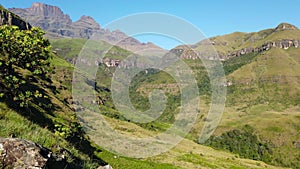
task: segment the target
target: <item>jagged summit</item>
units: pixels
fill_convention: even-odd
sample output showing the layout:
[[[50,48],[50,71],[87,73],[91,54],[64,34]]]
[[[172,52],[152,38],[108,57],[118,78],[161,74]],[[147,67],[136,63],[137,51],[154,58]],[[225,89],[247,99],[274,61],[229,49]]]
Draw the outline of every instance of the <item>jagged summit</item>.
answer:
[[[37,2],[33,3],[31,7],[28,9],[34,13],[39,14],[37,15],[50,16],[64,15],[61,9],[56,6],[53,6],[42,3]]]
[[[83,38],[90,39],[95,33],[99,33],[102,35],[101,39],[112,44],[117,43],[121,47],[134,52],[143,50],[147,48],[155,48],[165,51],[159,47],[152,44],[144,44],[120,31],[111,31],[101,28],[99,24],[90,16],[83,16],[78,20],[74,22],[70,19],[69,15],[63,13],[63,12],[59,7],[37,2],[38,3],[33,3],[31,7],[27,8],[10,8],[9,10],[23,18],[27,21],[34,26],[40,27],[46,31],[49,38],[53,37],[56,38],[68,37],[77,38]],[[117,42],[123,41],[120,43]]]
[[[90,16],[82,15],[84,16],[81,16],[79,20],[88,20],[92,21],[96,23],[96,21]]]
[[[290,30],[295,30],[299,29],[295,26],[291,24],[287,23],[282,23],[278,25],[275,29],[275,31]]]
[[[100,30],[100,26],[92,17],[83,15],[79,20],[73,23],[73,27],[74,26],[77,28],[84,29],[88,29],[96,31]]]

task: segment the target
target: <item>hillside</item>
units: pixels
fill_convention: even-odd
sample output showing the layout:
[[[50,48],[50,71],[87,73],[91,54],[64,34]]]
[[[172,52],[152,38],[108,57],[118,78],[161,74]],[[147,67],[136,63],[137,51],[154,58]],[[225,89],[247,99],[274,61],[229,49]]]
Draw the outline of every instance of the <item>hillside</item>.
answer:
[[[11,137],[20,138],[33,141],[49,149],[53,152],[53,161],[47,163],[47,168],[96,168],[101,165],[111,164],[115,169],[132,168],[188,168],[195,168],[200,165],[206,168],[212,168],[219,167],[226,168],[230,167],[259,168],[263,167],[272,168],[276,168],[263,163],[250,160],[241,159],[233,154],[221,152],[213,149],[198,145],[188,140],[187,139],[167,154],[147,159],[135,159],[123,157],[109,152],[99,147],[92,142],[82,129],[80,124],[73,109],[71,94],[71,86],[72,74],[74,67],[69,63],[60,57],[52,53],[48,53],[51,55],[50,64],[51,69],[47,74],[47,79],[37,76],[29,84],[26,90],[38,90],[42,92],[27,102],[25,107],[21,107],[15,102],[11,102],[8,96],[2,97],[0,101],[0,118],[1,124],[0,137]],[[123,130],[121,126],[128,128],[133,128],[138,133],[127,133],[130,134],[138,134],[142,136],[145,132],[152,135],[157,133],[144,129],[134,124],[107,117],[107,121],[111,121],[117,130]],[[25,79],[34,75],[21,66],[13,68],[17,70],[18,77]],[[120,53],[125,53],[127,52],[117,47],[109,56],[114,59],[120,58]],[[1,62],[5,57],[1,54]],[[82,40],[74,41],[81,44]],[[14,54],[6,53],[9,56]],[[192,148],[187,148],[192,144]],[[1,82],[1,90],[3,84]],[[213,161],[219,161],[218,163]],[[1,164],[2,167],[6,167]]]
[[[68,152],[66,159],[70,164],[60,163],[57,164],[64,168],[66,164],[71,168],[95,168],[100,163],[96,164],[93,161],[100,158],[104,160],[101,164],[110,163],[115,169],[132,168],[165,168],[195,168],[200,165],[206,168],[214,168],[218,167],[226,168],[230,167],[259,168],[263,167],[272,168],[276,168],[260,162],[242,159],[235,155],[218,151],[213,149],[198,145],[188,140],[186,140],[173,150],[163,155],[147,159],[143,159],[137,160],[116,155],[106,151],[96,146],[87,140],[83,139],[79,145],[76,139],[74,140],[63,134],[64,129],[71,129],[69,134],[75,137],[79,137],[78,133],[74,131],[74,127],[78,122],[70,104],[70,90],[71,74],[73,69],[72,65],[57,56],[53,55],[51,62],[54,67],[52,74],[52,80],[53,87],[49,88],[44,88],[47,94],[56,108],[51,115],[48,111],[38,110],[29,116],[17,111],[13,108],[9,108],[6,103],[2,101],[0,105],[1,109],[1,115],[4,126],[2,126],[1,137],[6,137],[12,136],[34,141],[50,149],[57,154]],[[131,123],[113,119],[107,117],[107,121],[111,122],[116,128],[115,129],[121,132],[125,129],[131,134],[143,136],[145,133],[156,134],[155,132],[151,132]],[[96,156],[92,159],[88,158],[94,152]],[[54,129],[52,129],[50,121],[52,121]],[[56,88],[55,92],[52,91],[52,88]],[[86,140],[86,144],[82,145]],[[130,131],[137,131],[132,133]],[[181,152],[187,152],[184,154]],[[81,165],[83,162],[84,166]]]
[[[299,90],[297,87],[299,83],[298,75],[299,63],[299,59],[297,54],[299,48],[291,47],[287,50],[279,48],[275,48],[259,53],[251,53],[232,58],[223,62],[228,83],[226,108],[220,125],[216,131],[217,135],[236,129],[241,129],[247,124],[254,128],[255,135],[272,147],[273,161],[269,163],[281,166],[285,166],[294,167],[298,165],[297,160],[299,153],[297,146],[299,141],[298,133],[299,115]],[[150,105],[148,99],[148,94],[154,89],[159,89],[165,91],[168,97],[166,109],[161,117],[154,122],[146,124],[136,124],[144,129],[152,131],[164,131],[174,121],[174,115],[180,102],[179,88],[174,80],[167,73],[149,69],[147,74],[142,72],[136,76],[132,83],[130,90],[131,94],[130,97],[132,102],[137,109],[144,111],[149,109]],[[110,118],[119,119],[126,122],[126,119],[115,110],[110,93],[110,83],[113,73],[117,67],[103,64],[99,67],[97,81],[97,87],[99,87],[100,112]],[[196,140],[203,125],[205,114],[209,109],[210,95],[210,89],[209,80],[206,72],[201,60],[190,60],[188,59],[184,61],[191,67],[195,74],[203,100],[200,109],[204,114],[200,116],[197,122],[188,136],[189,139]],[[75,45],[79,40],[68,40],[72,47],[78,48],[71,50],[63,50],[67,47],[60,48],[59,41],[53,41],[53,45],[57,47],[61,53],[67,56],[71,54],[71,51],[80,51],[80,45]],[[125,126],[120,128],[122,132],[131,131],[129,122]],[[119,49],[117,53],[120,56],[126,56],[126,51]],[[252,71],[256,68],[261,68],[265,71]],[[288,158],[288,152],[295,154]],[[275,85],[276,90],[273,90]]]
[[[268,144],[271,148],[273,152],[272,159],[269,163],[277,165],[287,166],[297,168],[299,165],[298,161],[300,153],[298,146],[299,140],[299,106],[300,102],[299,93],[299,72],[300,68],[299,61],[299,53],[298,42],[300,38],[298,28],[290,24],[284,23],[279,25],[275,28],[249,34],[236,32],[232,34],[210,38],[211,42],[219,54],[223,57],[222,61],[227,81],[226,85],[227,89],[226,106],[221,122],[215,133],[217,136],[229,134],[236,129],[239,130],[246,125],[253,127],[255,135]],[[193,71],[198,84],[201,99],[206,103],[201,104],[200,111],[206,113],[209,111],[210,96],[211,88],[206,70],[201,60],[195,54],[194,50],[200,52],[206,48],[204,42],[200,42],[194,45],[177,47],[170,51],[180,55]],[[143,107],[149,104],[145,95],[150,93],[153,89],[160,89],[166,92],[169,97],[174,98],[180,97],[178,86],[174,85],[174,81],[171,76],[166,76],[164,72],[149,72],[146,77],[134,82],[132,86],[133,97],[131,98],[137,107]],[[206,115],[204,113],[198,120],[191,133],[190,137],[196,140],[200,130],[203,126]],[[214,147],[234,151],[234,147],[228,148],[229,145],[223,143],[217,138],[210,145]],[[179,104],[173,100],[172,102],[168,102],[172,108]],[[229,140],[228,142],[236,141],[235,139]],[[254,159],[258,157],[250,157]]]
[[[167,72],[156,69],[147,69],[137,73],[133,78],[129,86],[130,99],[135,108],[144,112],[160,100],[149,101],[149,96],[155,88],[166,93],[166,106],[160,117],[153,121],[146,123],[135,122],[119,112],[113,102],[111,81],[117,70],[143,69],[146,64],[137,64],[139,59],[150,59],[140,63],[160,64],[151,58],[144,58],[120,47],[111,45],[105,41],[87,40],[94,30],[105,31],[90,17],[85,16],[75,23],[57,7],[36,3],[30,8],[24,9],[10,9],[44,26],[51,38],[50,42],[43,38],[39,29],[32,28],[17,16],[1,7],[3,22],[0,30],[4,30],[0,40],[3,45],[0,58],[0,137],[10,137],[31,140],[54,152],[47,168],[95,168],[109,164],[115,169],[167,168],[281,168],[286,167],[299,168],[300,164],[300,87],[300,61],[298,44],[300,39],[300,30],[291,24],[283,23],[274,28],[252,33],[235,32],[231,34],[210,38],[210,42],[221,56],[227,83],[222,85],[227,87],[226,107],[221,121],[213,136],[203,144],[199,144],[199,136],[204,123],[214,120],[206,117],[211,105],[211,86],[207,71],[202,61],[214,62],[213,58],[198,58],[193,50],[200,51],[205,50],[208,41],[202,41],[193,45],[176,47],[170,51],[181,55],[185,64],[193,71],[199,90],[201,100],[196,121],[191,130],[180,143],[168,151],[159,155],[145,158],[128,158],[103,148],[100,138],[110,142],[113,137],[99,134],[107,124],[116,132],[130,138],[145,138],[152,137],[159,138],[159,134],[171,128],[181,108],[182,95],[179,84]],[[97,44],[89,46],[91,58],[79,57],[86,43]],[[78,88],[74,87],[74,72],[81,77]],[[93,67],[97,68],[96,77],[91,77],[87,72]],[[77,63],[87,65],[86,70],[74,67]],[[121,61],[129,55],[134,57],[126,64]],[[111,48],[103,58],[98,58],[107,47]],[[85,89],[92,89],[93,95],[85,95]],[[5,39],[4,33],[10,31],[11,38]],[[0,143],[0,158],[5,154]],[[66,36],[71,38],[62,38],[62,32],[67,32]],[[66,20],[68,24],[60,24],[61,19]],[[84,120],[89,120],[95,124],[91,126]],[[152,118],[152,114],[140,117]],[[38,40],[29,41],[31,38],[42,38]],[[128,151],[134,151],[134,147],[130,147]],[[76,98],[75,92],[82,97]],[[14,27],[12,25],[18,26],[21,31]],[[35,36],[29,36],[35,31]],[[106,37],[111,37],[109,31]],[[101,117],[104,122],[95,117]],[[39,17],[33,19],[34,14]],[[0,163],[0,167],[6,167]]]
[[[225,60],[230,58],[239,56],[245,54],[256,52],[260,52],[265,51],[273,47],[282,48],[287,49],[292,46],[297,48],[299,46],[300,32],[298,28],[293,25],[286,23],[280,23],[276,28],[268,29],[257,32],[249,33],[235,32],[230,34],[209,38],[206,40],[201,41],[188,47],[183,46],[179,46],[171,50],[180,53],[182,58],[194,58],[205,57],[200,54],[196,54],[206,51],[207,45],[212,45],[218,54],[221,60]],[[190,51],[195,49],[196,53]]]

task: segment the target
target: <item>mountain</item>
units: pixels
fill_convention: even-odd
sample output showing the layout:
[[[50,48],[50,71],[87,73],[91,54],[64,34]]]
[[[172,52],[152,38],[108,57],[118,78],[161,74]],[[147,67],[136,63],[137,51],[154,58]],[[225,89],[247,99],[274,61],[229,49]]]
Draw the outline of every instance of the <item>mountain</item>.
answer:
[[[34,77],[26,86],[26,95],[31,91],[42,91],[29,100],[29,104],[25,107],[19,107],[15,101],[11,102],[5,99],[1,95],[0,100],[0,167],[5,168],[53,168],[58,169],[67,168],[76,169],[82,168],[89,169],[112,168],[106,163],[108,162],[116,169],[130,168],[135,169],[145,169],[160,168],[169,169],[198,168],[200,166],[206,168],[261,168],[261,166],[274,169],[278,168],[259,161],[244,159],[228,152],[224,152],[200,145],[190,140],[185,139],[173,149],[166,153],[156,156],[144,159],[136,159],[120,156],[102,149],[90,140],[82,128],[74,112],[75,108],[71,96],[71,89],[72,75],[74,68],[71,64],[53,53],[49,53],[50,57],[51,70],[46,77]],[[155,136],[158,132],[149,130],[125,120],[119,120],[117,116],[113,118],[109,117],[115,112],[110,111],[105,118],[111,123],[115,130],[127,135],[137,135],[146,137]],[[17,73],[18,78],[28,78],[32,73],[18,66],[13,66],[18,70]],[[4,24],[19,26],[21,28],[25,22],[12,13],[9,16],[17,17],[19,24],[12,24],[8,22]],[[117,57],[119,52],[127,52],[122,49],[116,48],[112,55]],[[16,55],[23,54],[15,51],[9,51],[6,55]],[[100,88],[96,93],[103,96],[103,89]],[[1,9],[5,15],[1,15],[1,17],[9,15],[5,9]],[[2,47],[0,58],[2,59],[3,55]],[[89,85],[88,81],[84,86]],[[0,37],[4,36],[5,31]],[[1,80],[0,87],[3,85]]]
[[[105,41],[112,44],[115,44],[127,50],[138,53],[146,49],[152,49],[163,53],[166,51],[152,43],[142,43],[135,39],[118,30],[111,31],[106,29],[101,28],[101,27],[92,17],[88,16],[82,16],[79,20],[74,22],[71,20],[69,15],[63,13],[63,11],[58,7],[45,4],[41,3],[33,3],[31,7],[27,8],[10,8],[9,10],[23,18],[28,22],[34,26],[39,27],[47,31],[47,37],[52,38],[60,38],[65,37],[90,39],[93,34],[97,33],[97,39]]]
[[[100,165],[110,164],[115,169],[131,168],[136,169],[159,168],[170,169],[195,168],[280,168],[284,167],[299,168],[300,164],[300,97],[300,66],[299,30],[293,25],[286,23],[282,23],[275,28],[249,33],[236,32],[231,34],[214,37],[190,46],[179,46],[171,51],[181,55],[187,65],[193,72],[198,85],[201,99],[198,116],[192,130],[188,134],[178,145],[163,154],[143,159],[138,159],[123,157],[105,150],[95,144],[82,128],[74,110],[86,111],[87,114],[91,113],[83,105],[91,100],[85,99],[78,101],[72,99],[72,81],[74,66],[66,61],[73,62],[87,39],[67,38],[50,40],[53,46],[50,75],[47,80],[43,77],[38,77],[29,81],[31,85],[27,85],[25,89],[34,92],[39,89],[45,97],[41,97],[38,92],[26,108],[20,108],[13,102],[0,98],[0,137],[15,137],[33,141],[51,150],[56,158],[54,162],[58,162],[54,168],[96,168]],[[93,105],[99,106],[100,112],[114,130],[126,136],[142,138],[154,137],[170,128],[175,120],[176,114],[180,108],[180,87],[172,77],[163,71],[150,69],[136,74],[129,88],[131,102],[138,110],[145,111],[150,108],[149,95],[154,88],[164,91],[167,97],[165,110],[159,118],[149,123],[136,123],[125,117],[115,108],[111,93],[111,80],[115,72],[117,63],[132,53],[115,46],[109,53],[105,61],[100,63],[89,60],[81,61],[88,65],[95,64],[99,67],[96,78],[88,78],[84,70],[76,70],[84,77],[81,88],[91,88],[95,90],[96,100],[92,100]],[[225,85],[227,90],[226,106],[220,123],[213,136],[203,146],[197,143],[198,137],[205,122],[214,122],[207,115],[210,109],[210,80],[207,74],[206,68],[190,48],[202,52],[208,45],[212,44],[221,57],[227,81]],[[38,8],[39,13],[48,17],[58,16],[68,18],[56,8],[46,10]],[[71,23],[87,28],[94,24],[91,17],[82,17],[82,21]],[[8,21],[9,12],[2,10],[2,16],[6,24],[20,26],[26,23],[19,19],[17,24]],[[33,73],[16,66],[18,77],[28,78]],[[102,128],[102,125],[94,125],[94,129]],[[7,155],[0,151],[0,158]],[[24,54],[9,51],[18,56]],[[110,44],[102,42],[102,47]],[[121,36],[122,32],[114,31]],[[11,13],[14,18],[20,18]],[[52,32],[52,37],[58,33]],[[1,57],[11,55],[6,53]],[[179,67],[179,71],[186,72]],[[25,147],[17,142],[20,147]]]
[[[300,90],[296,84],[299,84],[300,74],[299,75],[300,65],[299,61],[300,55],[296,52],[299,52],[300,36],[300,30],[294,25],[287,23],[282,23],[274,28],[263,30],[258,32],[248,33],[235,32],[230,34],[210,38],[189,46],[179,46],[171,50],[172,51],[178,53],[182,58],[189,59],[195,59],[200,57],[205,58],[201,53],[208,48],[207,45],[211,45],[216,51],[223,62],[224,68],[229,87],[228,103],[235,100],[238,102],[247,102],[250,104],[256,102],[263,102],[272,103],[276,102],[284,105],[287,98],[291,104],[297,104],[299,101],[299,96]],[[266,89],[272,89],[275,87],[277,90],[276,98],[272,91]],[[244,97],[248,91],[249,97]],[[212,60],[217,58],[208,58]],[[243,94],[237,92],[237,91],[245,93]],[[234,85],[235,89],[231,90]]]
[[[280,23],[276,28],[268,29],[257,32],[250,33],[236,32],[226,35],[213,37],[199,42],[195,44],[186,46],[178,46],[171,51],[181,54],[180,55],[184,58],[191,58],[206,57],[198,53],[205,51],[208,45],[212,45],[218,54],[221,60],[225,60],[234,57],[254,52],[261,52],[269,49],[273,47],[288,49],[289,47],[293,46],[297,48],[299,45],[300,35],[300,31],[296,26],[286,23]]]

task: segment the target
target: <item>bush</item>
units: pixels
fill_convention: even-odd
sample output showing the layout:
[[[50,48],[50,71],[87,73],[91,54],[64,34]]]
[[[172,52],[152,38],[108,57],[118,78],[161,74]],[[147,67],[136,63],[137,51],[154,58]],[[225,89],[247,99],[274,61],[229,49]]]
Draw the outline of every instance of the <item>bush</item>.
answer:
[[[234,153],[239,154],[240,157],[263,161],[269,163],[271,162],[272,158],[272,152],[271,147],[270,145],[259,140],[259,138],[253,133],[253,129],[251,127],[247,126],[241,130],[237,130],[237,129],[226,132],[219,136],[211,136],[211,138],[207,140],[205,144],[209,146],[213,147],[217,149],[229,150],[229,151]]]
[[[0,27],[0,45],[1,43],[0,52],[0,98],[4,98],[16,102],[18,102],[21,107],[27,106],[29,101],[33,98],[39,98],[44,97],[41,91],[34,89],[29,87],[32,83],[36,81],[36,77],[46,78],[46,74],[49,69],[49,60],[51,48],[49,41],[43,37],[44,33],[41,29],[37,28],[33,28],[30,30],[19,30],[19,28],[15,26],[9,26],[5,25]]]

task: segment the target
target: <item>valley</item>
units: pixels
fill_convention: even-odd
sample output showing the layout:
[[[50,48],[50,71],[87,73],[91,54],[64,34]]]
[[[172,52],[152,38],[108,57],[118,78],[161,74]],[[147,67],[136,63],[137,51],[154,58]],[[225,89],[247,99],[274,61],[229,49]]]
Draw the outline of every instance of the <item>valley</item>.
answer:
[[[0,138],[19,138],[32,141],[54,152],[43,167],[54,168],[99,168],[110,165],[113,169],[141,169],[154,168],[158,169],[225,168],[300,168],[300,62],[300,30],[292,24],[282,23],[273,28],[250,33],[236,32],[229,34],[212,37],[193,44],[180,45],[167,51],[151,42],[144,43],[119,31],[104,30],[91,16],[82,16],[79,20],[74,22],[58,7],[36,2],[30,8],[0,8],[1,27],[0,34],[1,47],[0,56],[1,77],[0,84]],[[178,121],[184,97],[181,91],[193,92],[187,81],[180,83],[164,69],[147,68],[148,65],[162,64],[172,57],[180,59],[187,67],[177,68],[182,72],[192,71],[199,94],[199,104],[188,107],[198,113],[195,118],[177,124],[184,125],[191,120],[195,120],[188,132],[183,134],[181,128],[174,131],[178,134],[175,138],[183,135],[182,140],[167,151],[158,155],[142,158],[127,157],[99,145],[102,141],[98,135],[114,142],[108,135],[101,135],[100,131],[107,125],[115,132],[130,138],[154,138],[167,131]],[[138,71],[130,81],[128,90],[130,102],[135,110],[146,112],[163,101],[150,98],[154,90],[164,91],[165,97],[165,108],[160,112],[160,116],[152,121],[144,123],[132,120],[118,110],[113,93],[115,89],[111,82],[118,81],[117,85],[128,83],[127,79],[120,81],[114,79],[117,72],[131,70]],[[212,127],[215,119],[209,113],[211,109],[214,79],[220,74],[217,62],[222,64],[226,82],[219,85],[226,89],[226,96],[221,120],[216,129]],[[19,57],[23,52],[32,55],[32,51],[46,48],[42,55],[48,58],[43,62],[39,57],[40,64],[45,66],[45,74],[37,75],[25,63],[26,57]],[[28,35],[27,39],[36,38],[41,42],[39,49],[21,48],[16,54],[12,44],[20,44],[16,39],[23,37],[22,33]],[[133,52],[143,49],[154,49],[166,53],[161,59]],[[213,133],[209,139],[202,143],[199,137],[205,124],[211,125],[206,134]],[[5,81],[6,77],[14,76],[25,80],[27,84],[19,83],[19,80]],[[7,166],[0,143],[0,160],[5,162],[0,164],[3,169]],[[40,27],[46,33],[37,33],[33,36],[31,27]],[[146,119],[156,117],[157,114],[141,114],[140,118]],[[206,55],[211,46],[219,56]],[[101,39],[93,39],[92,35],[97,32],[103,35]],[[91,57],[81,57],[88,47]],[[91,76],[90,71],[97,67],[95,77]],[[5,63],[16,63],[10,67]],[[9,91],[12,85],[16,91]],[[24,98],[17,94],[24,92]],[[8,60],[14,56],[17,60]],[[80,69],[82,64],[87,69]],[[13,69],[8,74],[7,68]],[[81,118],[87,113],[86,119]],[[27,96],[28,91],[33,95]],[[86,122],[87,119],[94,123]],[[129,55],[131,59],[126,60]],[[208,62],[211,67],[207,67]],[[79,88],[74,83],[78,84]]]

